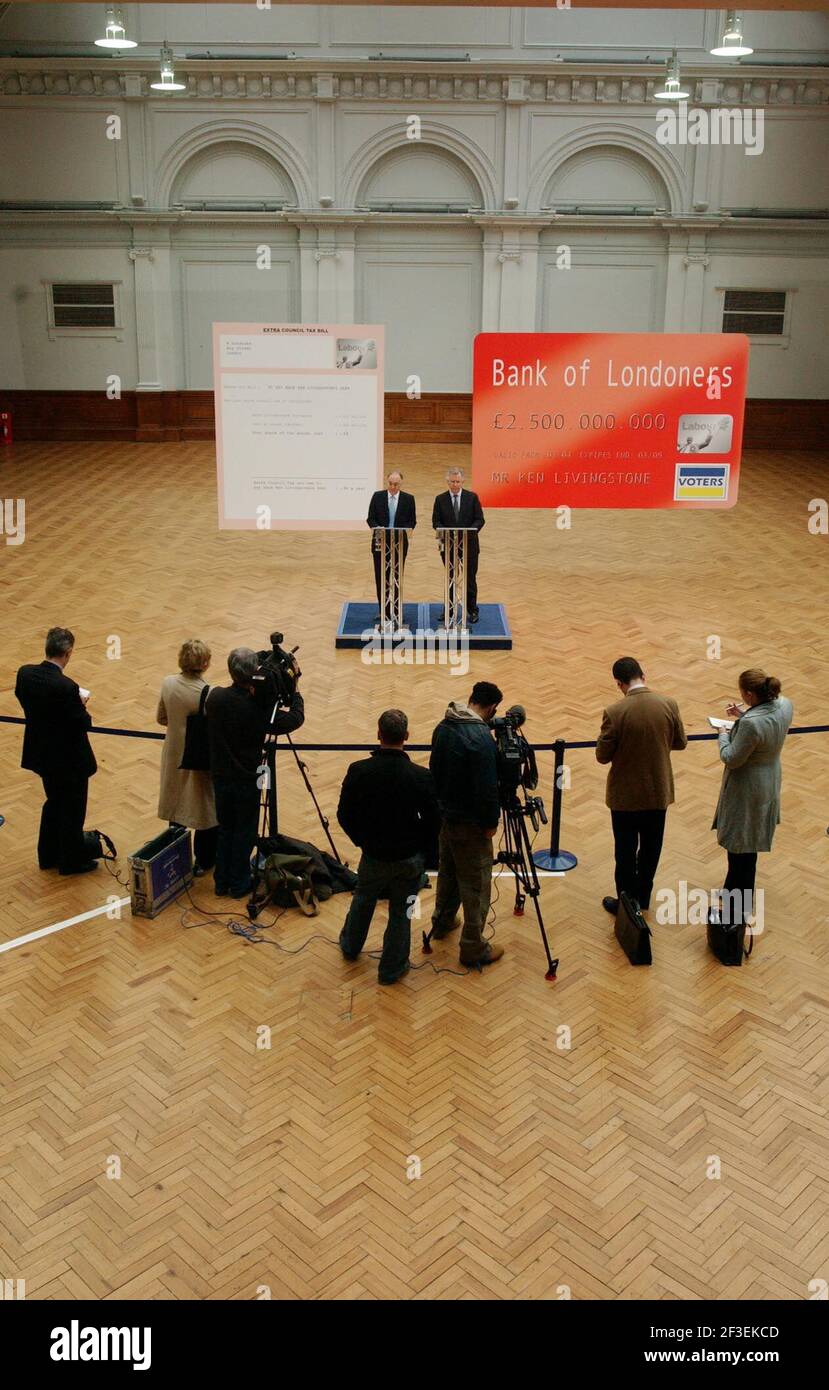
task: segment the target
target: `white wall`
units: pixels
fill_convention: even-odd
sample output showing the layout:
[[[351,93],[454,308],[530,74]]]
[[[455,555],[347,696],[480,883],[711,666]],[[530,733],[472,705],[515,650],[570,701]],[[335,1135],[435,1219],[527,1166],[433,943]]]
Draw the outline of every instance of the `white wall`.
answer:
[[[576,56],[615,57],[662,55],[676,47],[684,59],[705,59],[724,16],[724,10],[587,9],[574,2],[568,10],[551,7],[513,8],[430,6],[321,6],[273,3],[270,9],[258,9],[253,0],[246,4],[121,3],[129,36],[139,42],[139,53],[158,48],[165,36],[177,52],[210,49],[239,54],[293,51],[306,58],[351,58],[373,53],[467,53],[480,58]],[[88,49],[102,28],[103,4],[17,4],[9,5],[0,19],[0,44],[21,51],[75,52]],[[816,11],[751,12],[745,14],[745,31],[759,60],[818,58],[827,46],[827,16]]]
[[[745,18],[759,52],[748,69],[706,54],[720,19],[716,11],[470,10],[275,5],[267,12],[252,5],[126,5],[127,26],[143,40],[138,53],[103,57],[90,46],[103,6],[10,6],[0,18],[0,200],[63,203],[65,210],[1,210],[0,384],[38,389],[97,388],[114,371],[128,390],[210,387],[209,328],[214,319],[381,321],[387,325],[388,389],[401,390],[416,372],[427,390],[469,390],[472,339],[479,330],[717,331],[725,287],[792,290],[784,342],[754,344],[750,384],[752,395],[826,397],[829,384],[825,329],[829,221],[782,214],[829,208],[829,79],[813,60],[829,32],[827,15],[750,13]],[[749,156],[743,147],[658,143],[655,90],[665,49],[675,42],[683,52],[692,110],[742,105],[764,117],[763,154]],[[49,333],[45,281],[76,278],[117,280],[120,312],[117,332]],[[149,88],[162,22],[179,52],[236,49],[239,60],[192,59],[178,64],[187,90],[163,97]],[[366,52],[442,53],[471,51],[475,63],[367,62]],[[257,197],[282,203],[282,211],[224,211],[223,202]],[[211,212],[183,212],[177,205],[189,197],[219,200]],[[614,204],[653,210],[635,217],[613,215]],[[554,214],[573,204],[593,207],[594,215]],[[729,212],[764,208],[766,216],[749,221]],[[299,52],[294,62],[267,57],[289,46]],[[469,206],[467,213],[435,213],[434,204]],[[561,245],[571,248],[571,269],[557,266]],[[271,249],[270,270],[256,266],[262,245]],[[412,115],[421,121],[420,141],[407,139]],[[68,204],[97,202],[110,210],[68,209]],[[405,203],[409,212],[369,211]]]

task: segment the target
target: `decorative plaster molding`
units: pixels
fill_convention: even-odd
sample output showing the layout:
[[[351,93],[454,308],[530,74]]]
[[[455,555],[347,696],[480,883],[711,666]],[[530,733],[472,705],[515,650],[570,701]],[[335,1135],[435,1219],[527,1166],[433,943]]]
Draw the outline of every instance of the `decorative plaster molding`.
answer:
[[[149,246],[144,246],[140,247],[133,247],[128,250],[128,256],[130,260],[134,262],[141,258],[145,258],[151,262],[154,260],[154,248]]]
[[[407,69],[395,64],[386,69],[375,63],[361,67],[352,61],[335,64],[292,63],[288,72],[283,63],[247,65],[222,60],[179,62],[176,68],[187,84],[186,96],[160,98],[148,86],[156,71],[138,60],[103,67],[91,60],[0,58],[0,95],[143,99],[155,101],[290,101],[399,103],[414,104],[452,103],[649,105],[661,76],[652,65],[634,64],[602,65],[570,64],[551,73],[549,63],[541,71],[529,64],[476,64],[474,69],[443,64],[437,73],[415,62]],[[691,86],[690,104],[705,105],[823,108],[829,105],[829,80],[822,69],[755,68],[750,73],[734,66],[727,72],[720,64],[710,71],[682,71]]]

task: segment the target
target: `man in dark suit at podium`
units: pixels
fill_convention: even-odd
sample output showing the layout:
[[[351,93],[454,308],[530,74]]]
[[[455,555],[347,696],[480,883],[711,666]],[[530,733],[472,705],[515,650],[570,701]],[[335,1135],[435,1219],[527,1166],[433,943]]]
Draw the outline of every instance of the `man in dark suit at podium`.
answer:
[[[416,525],[416,507],[414,495],[401,491],[403,476],[399,471],[392,471],[387,478],[387,490],[378,491],[373,494],[370,503],[367,521],[369,528],[388,527],[414,529]],[[374,548],[374,541],[372,537],[372,549],[377,597],[379,605],[381,594],[381,559],[380,552]],[[403,536],[403,558],[402,563],[404,567],[408,548],[408,536]],[[402,585],[402,570],[400,580]]]
[[[89,859],[84,848],[84,821],[87,804],[88,781],[98,768],[87,736],[92,721],[86,707],[89,692],[83,690],[63,672],[74,650],[74,635],[66,628],[54,627],[47,634],[44,662],[37,665],[24,665],[18,671],[15,692],[26,717],[21,766],[41,776],[46,798],[42,811],[38,847],[38,861],[41,869],[58,868],[63,875],[83,873],[98,868],[97,861]]]
[[[475,529],[466,538],[466,562],[468,623],[477,623],[479,617],[477,597],[477,574],[479,555],[479,545],[478,532],[484,527],[485,519],[478,496],[463,487],[464,475],[462,470],[454,469],[445,474],[449,489],[435,498],[433,509],[432,524],[434,529],[457,527]],[[441,552],[445,564],[445,551]]]

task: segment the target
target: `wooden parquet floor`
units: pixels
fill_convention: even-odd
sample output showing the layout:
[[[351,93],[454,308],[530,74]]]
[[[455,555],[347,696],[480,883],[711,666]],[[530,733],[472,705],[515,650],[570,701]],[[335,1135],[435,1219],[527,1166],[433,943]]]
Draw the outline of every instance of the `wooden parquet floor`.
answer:
[[[760,857],[766,929],[745,969],[725,970],[708,955],[701,926],[656,926],[652,970],[633,970],[619,952],[599,899],[612,887],[610,822],[592,749],[572,751],[562,842],[580,861],[565,879],[543,879],[542,907],[562,969],[549,986],[533,915],[514,919],[509,882],[498,883],[497,932],[508,953],[490,973],[459,975],[453,944],[439,943],[432,957],[394,989],[378,989],[373,959],[345,964],[334,943],[346,906],[336,898],[313,923],[288,914],[254,946],[231,934],[208,885],[194,889],[204,917],[175,905],[154,921],[97,917],[0,955],[0,1277],[25,1279],[27,1298],[257,1299],[511,1299],[806,1299],[811,1280],[829,1277],[829,973],[829,734],[791,737],[784,756],[784,819],[772,855]],[[79,642],[70,672],[91,690],[96,723],[152,730],[158,688],[186,634],[211,642],[217,680],[232,644],[263,645],[275,625],[302,648],[307,742],[372,742],[377,712],[393,704],[409,711],[414,742],[426,742],[448,699],[467,696],[470,681],[436,667],[369,667],[332,644],[341,601],[372,594],[367,536],[217,533],[212,446],[17,445],[2,458],[2,494],[27,499],[27,541],[0,549],[0,713],[15,714],[14,668],[40,656],[42,633],[54,621],[73,626]],[[742,667],[760,663],[781,677],[799,724],[829,723],[829,539],[808,533],[808,501],[827,495],[826,457],[752,454],[744,462],[740,505],[732,513],[575,513],[568,533],[549,514],[491,513],[482,538],[481,598],[506,603],[516,639],[514,652],[473,656],[471,678],[490,677],[529,709],[528,735],[536,741],[595,738],[615,656],[638,655],[652,684],[677,697],[690,732],[723,706]],[[67,883],[33,865],[40,786],[19,768],[20,728],[0,724],[2,790],[0,943],[101,906],[117,887],[103,872]],[[675,758],[677,787],[657,887],[718,885],[724,859],[709,828],[720,776],[714,744],[697,742]],[[155,833],[159,744],[99,735],[88,822],[110,831],[124,857]],[[411,597],[439,596],[440,573],[427,519],[447,464],[469,460],[465,447],[398,446],[386,451],[416,494],[422,519],[407,571]],[[313,810],[288,755],[280,757],[282,827],[319,840]],[[348,755],[306,755],[323,806],[332,817]],[[721,660],[708,659],[710,637],[721,639]],[[548,803],[551,762],[540,759]]]

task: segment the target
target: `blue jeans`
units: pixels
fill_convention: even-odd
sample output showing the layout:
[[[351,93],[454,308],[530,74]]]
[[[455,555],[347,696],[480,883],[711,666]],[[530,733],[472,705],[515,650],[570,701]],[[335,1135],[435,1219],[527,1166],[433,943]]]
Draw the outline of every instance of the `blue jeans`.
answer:
[[[380,861],[363,852],[358,868],[358,880],[339,940],[344,954],[356,958],[365,943],[378,899],[383,896],[389,898],[389,914],[378,971],[379,980],[390,983],[401,976],[408,965],[411,940],[411,916],[424,870],[424,856],[419,854],[404,860]]]
[[[250,861],[258,830],[260,794],[255,778],[249,780],[213,777],[218,831],[214,877],[216,891],[223,894],[242,895],[250,890],[252,884]]]

